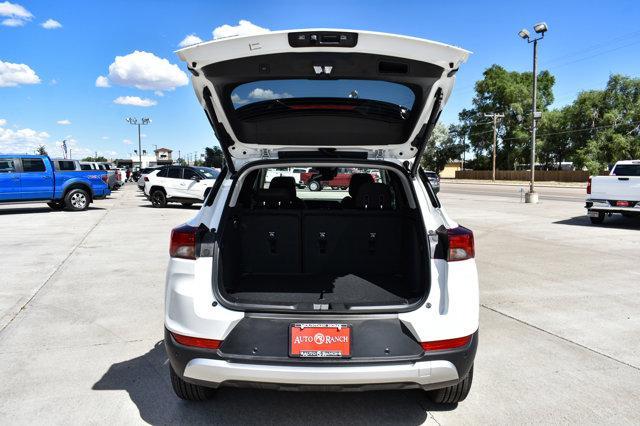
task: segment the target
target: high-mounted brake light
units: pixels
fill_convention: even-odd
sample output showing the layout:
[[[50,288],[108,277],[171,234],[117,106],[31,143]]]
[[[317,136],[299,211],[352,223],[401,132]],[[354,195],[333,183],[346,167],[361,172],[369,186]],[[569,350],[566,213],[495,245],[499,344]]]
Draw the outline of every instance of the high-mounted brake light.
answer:
[[[591,194],[592,178],[590,177],[588,177],[586,192],[587,194]]]
[[[451,339],[435,341],[426,342],[422,342],[421,345],[424,351],[432,351],[452,349],[462,347],[467,345],[470,342],[472,335]]]
[[[210,349],[218,349],[222,342],[221,340],[207,339],[181,335],[176,333],[171,332],[171,334],[176,341],[177,342],[182,345],[196,347]]]
[[[459,226],[457,228],[447,229],[448,241],[447,261],[451,262],[464,260],[474,258],[475,254],[473,232],[465,227]]]
[[[175,258],[192,259],[196,259],[196,238],[197,228],[184,224],[173,229],[171,233],[170,250],[170,256]]]

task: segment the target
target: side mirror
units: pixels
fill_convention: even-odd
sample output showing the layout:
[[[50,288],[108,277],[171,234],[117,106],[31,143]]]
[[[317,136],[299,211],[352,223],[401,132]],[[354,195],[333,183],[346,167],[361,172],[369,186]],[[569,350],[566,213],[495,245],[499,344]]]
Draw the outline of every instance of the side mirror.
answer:
[[[201,180],[200,177],[196,176],[194,176],[190,179],[195,181],[198,182]]]

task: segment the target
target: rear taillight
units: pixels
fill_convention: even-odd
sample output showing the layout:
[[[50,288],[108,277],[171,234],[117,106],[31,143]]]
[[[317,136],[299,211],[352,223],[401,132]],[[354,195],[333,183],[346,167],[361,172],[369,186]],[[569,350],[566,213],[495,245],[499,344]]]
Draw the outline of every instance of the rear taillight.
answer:
[[[121,175],[120,171],[116,171],[115,175],[117,180],[121,180]]]
[[[145,176],[144,179],[145,182],[148,182],[149,180],[147,176]]]
[[[421,345],[424,351],[434,351],[452,349],[462,347],[468,345],[471,340],[471,335],[452,339],[426,342],[422,342]]]
[[[591,194],[592,179],[593,178],[589,177],[587,183],[587,187],[586,192],[587,194]]]
[[[184,224],[173,229],[171,233],[170,250],[170,256],[175,258],[192,259],[196,259],[196,240],[197,228]]]
[[[210,349],[218,349],[222,342],[221,340],[207,339],[181,335],[171,332],[171,334],[176,341],[180,344],[187,346],[203,348]]]
[[[475,254],[473,232],[465,227],[460,226],[447,230],[448,242],[447,261],[451,262],[464,260],[474,258]]]
[[[103,174],[101,177],[102,180],[106,183],[108,183],[108,176],[107,174]]]

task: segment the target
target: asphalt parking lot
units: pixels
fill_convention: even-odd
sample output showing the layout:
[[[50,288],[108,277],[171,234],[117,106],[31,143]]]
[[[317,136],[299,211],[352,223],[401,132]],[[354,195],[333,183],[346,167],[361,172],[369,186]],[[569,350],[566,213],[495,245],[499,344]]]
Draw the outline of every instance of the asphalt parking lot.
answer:
[[[41,204],[0,207],[0,224],[4,236],[0,251],[0,423],[110,423],[333,424],[416,424],[427,423],[450,424],[579,423],[638,424],[640,420],[640,269],[640,220],[618,218],[607,220],[604,226],[591,226],[583,210],[583,189],[543,188],[540,205],[521,204],[517,187],[444,184],[440,197],[452,217],[475,232],[481,291],[481,330],[473,387],[467,400],[457,406],[434,407],[420,391],[388,391],[359,393],[285,392],[238,389],[221,389],[214,400],[201,404],[180,402],[171,391],[162,339],[164,277],[170,229],[195,214],[198,208],[153,209],[132,184],[81,213],[55,212]]]

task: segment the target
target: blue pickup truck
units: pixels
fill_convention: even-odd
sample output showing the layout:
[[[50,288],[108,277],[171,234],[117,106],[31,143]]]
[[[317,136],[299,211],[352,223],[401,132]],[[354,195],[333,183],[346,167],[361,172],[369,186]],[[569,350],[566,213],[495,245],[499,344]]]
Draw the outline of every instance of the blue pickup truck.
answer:
[[[105,197],[111,193],[107,184],[107,172],[99,170],[82,171],[75,160],[52,160],[48,156],[38,155],[30,155],[0,154],[0,203],[33,202],[44,201],[54,210],[68,209],[74,211],[85,210],[93,200]]]

